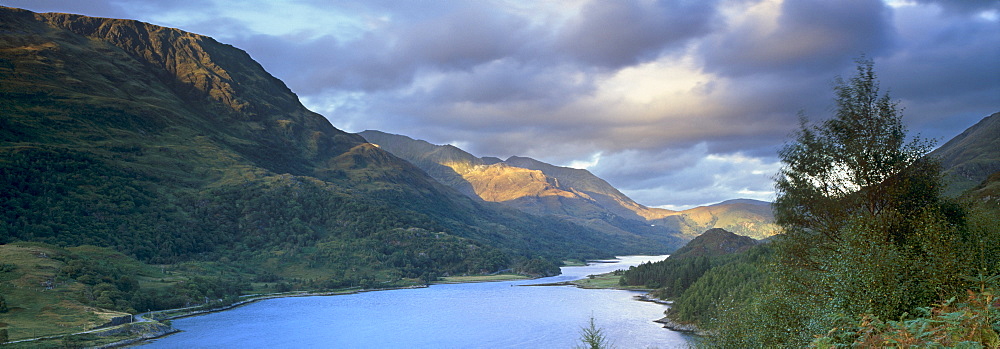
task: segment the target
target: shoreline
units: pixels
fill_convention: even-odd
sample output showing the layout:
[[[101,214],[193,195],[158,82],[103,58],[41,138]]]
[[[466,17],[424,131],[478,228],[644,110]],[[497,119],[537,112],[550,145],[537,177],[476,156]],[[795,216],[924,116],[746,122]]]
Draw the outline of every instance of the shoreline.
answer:
[[[296,291],[274,294],[249,295],[243,297],[252,297],[230,304],[208,309],[196,310],[175,315],[169,315],[161,319],[155,319],[150,321],[171,320],[195,316],[228,310],[260,301],[274,299],[297,297],[327,296],[348,295],[368,292],[407,289],[428,288],[428,285],[411,285],[409,286],[390,287],[384,288],[348,290],[320,292]],[[202,305],[186,308],[176,308],[137,314],[137,316],[144,317],[148,314],[173,312],[191,308],[202,307]]]
[[[711,336],[711,332],[700,328],[693,324],[689,324],[679,323],[674,321],[665,315],[663,318],[652,321],[654,322],[662,324],[665,329],[696,336],[705,337]]]
[[[443,277],[442,280],[431,282],[430,285],[444,284],[455,284],[476,283],[497,282],[514,281],[531,280],[536,279],[539,277],[534,277],[516,274],[499,274],[495,275],[484,275],[462,276],[455,276]],[[449,281],[448,278],[452,278]]]
[[[147,341],[165,337],[183,331],[166,322],[172,320],[220,312],[232,309],[260,301],[283,298],[349,295],[368,292],[409,289],[427,288],[432,285],[437,285],[532,280],[540,278],[513,274],[504,275],[486,275],[464,276],[457,280],[442,280],[423,285],[413,285],[366,289],[346,289],[321,292],[295,291],[280,293],[245,295],[239,297],[246,298],[229,304],[219,304],[213,307],[211,303],[187,307],[161,310],[134,314],[134,321],[120,325],[96,330],[25,339],[4,343],[5,344],[23,344],[38,341],[54,340],[87,334],[105,337],[129,332],[131,336],[107,343],[92,343],[92,348],[119,348],[137,345]],[[576,280],[544,284],[518,285],[519,286],[573,286],[585,289],[611,289],[633,291],[650,291],[647,289],[630,288],[605,285],[586,285],[585,281],[593,279],[597,276],[610,277],[610,273],[581,278]],[[587,263],[615,263],[611,261],[588,260]]]

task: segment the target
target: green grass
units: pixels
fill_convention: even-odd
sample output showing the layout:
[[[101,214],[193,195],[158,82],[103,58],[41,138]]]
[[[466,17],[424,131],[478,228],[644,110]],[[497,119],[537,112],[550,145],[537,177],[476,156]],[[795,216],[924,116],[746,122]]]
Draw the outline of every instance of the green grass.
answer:
[[[569,282],[581,288],[598,289],[615,289],[638,290],[643,290],[648,289],[641,286],[623,286],[619,284],[620,275],[614,275],[614,273],[606,273],[604,274],[592,275],[586,278]]]
[[[87,246],[63,248],[41,243],[19,242],[0,246],[0,265],[0,292],[10,310],[0,314],[0,329],[7,329],[9,341],[81,332],[105,324],[113,317],[124,316],[129,313],[100,308],[87,303],[86,298],[93,297],[93,287],[66,276],[74,263],[85,261],[85,269],[99,265],[106,270],[116,270],[135,278],[138,284],[138,292],[148,292],[152,294],[162,294],[177,283],[191,281],[197,274],[180,269],[193,269],[186,265],[181,268],[175,265],[161,266],[148,265],[106,248]],[[211,263],[202,263],[208,266],[200,268],[213,273],[219,273]],[[41,346],[41,342],[33,342],[35,346]],[[57,340],[45,343],[63,343]]]
[[[14,270],[0,274],[0,291],[8,305],[10,311],[0,314],[0,329],[8,329],[9,340],[15,340],[82,331],[107,322],[112,317],[126,314],[89,307],[76,301],[84,286],[80,284],[59,278],[57,273],[65,264],[53,258],[69,251],[41,244],[23,243],[0,245],[0,259],[6,264],[15,264]]]

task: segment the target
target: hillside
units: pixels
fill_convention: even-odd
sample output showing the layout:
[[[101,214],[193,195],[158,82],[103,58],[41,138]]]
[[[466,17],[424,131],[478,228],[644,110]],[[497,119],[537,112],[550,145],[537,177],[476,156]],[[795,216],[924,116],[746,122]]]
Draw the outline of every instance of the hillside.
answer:
[[[35,241],[61,246],[95,245],[109,248],[146,263],[169,264],[196,261],[236,266],[236,271],[304,284],[304,280],[331,286],[369,282],[426,279],[449,273],[477,273],[509,268],[538,257],[554,262],[566,258],[590,258],[620,253],[663,252],[669,247],[635,236],[612,237],[552,216],[531,216],[493,204],[475,201],[432,179],[424,171],[366,142],[363,138],[334,128],[325,118],[304,108],[295,95],[241,50],[200,35],[130,20],[108,19],[0,8],[0,193],[0,243]]]
[[[0,329],[7,329],[9,340],[17,340],[61,332],[77,332],[106,326],[117,318],[148,309],[176,308],[203,302],[206,296],[213,299],[232,298],[241,290],[250,290],[250,283],[239,280],[229,280],[216,276],[204,277],[190,270],[190,266],[151,266],[106,248],[83,246],[64,248],[39,243],[19,242],[0,246],[0,297],[7,309],[0,311]],[[112,336],[99,342],[106,343],[125,338]],[[52,347],[35,342],[27,347]],[[256,283],[265,290],[273,284]],[[67,341],[49,341],[69,346]]]
[[[950,184],[945,190],[946,195],[956,196],[982,183],[993,174],[1000,171],[1000,112],[990,115],[933,151],[930,155],[940,160],[944,171],[945,181]]]
[[[637,203],[607,182],[586,170],[555,166],[531,158],[514,156],[504,160],[477,157],[451,145],[436,145],[404,136],[370,130],[359,133],[367,140],[421,168],[437,180],[460,191],[473,198],[499,203],[533,214],[562,216],[581,224],[612,234],[635,234],[643,236],[668,236],[682,241],[690,239],[709,229],[719,227],[757,238],[763,238],[777,233],[768,203],[750,200],[732,200],[714,205],[679,211],[648,207]]]

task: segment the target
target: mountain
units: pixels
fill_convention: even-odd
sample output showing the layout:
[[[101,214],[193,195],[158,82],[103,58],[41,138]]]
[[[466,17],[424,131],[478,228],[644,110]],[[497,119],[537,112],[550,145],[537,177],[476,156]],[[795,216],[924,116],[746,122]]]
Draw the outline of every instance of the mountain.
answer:
[[[948,183],[945,193],[950,196],[956,196],[982,183],[993,174],[1000,170],[1000,113],[994,113],[966,130],[929,154],[940,160],[942,165],[946,183]]]
[[[713,257],[736,253],[745,251],[756,244],[756,240],[749,237],[738,235],[721,228],[714,228],[706,231],[702,234],[690,241],[671,255],[669,259],[680,259],[691,258],[700,256]]]
[[[646,239],[675,248],[683,244],[684,240],[677,237],[675,232],[648,224],[635,212],[652,211],[633,201],[603,180],[584,170],[553,166],[530,158],[512,157],[504,161],[496,158],[480,158],[451,145],[436,145],[404,136],[369,130],[358,134],[367,140],[423,169],[434,178],[474,199],[503,205],[541,217],[554,216],[605,233],[608,237]]]
[[[758,239],[763,239],[780,233],[780,227],[775,224],[770,202],[747,199],[734,199],[711,205],[697,207],[682,211],[676,212],[662,218],[648,220],[654,224],[666,226],[681,232],[686,236],[695,237],[710,229],[717,228],[722,228],[737,234]]]
[[[28,11],[0,7],[0,193],[0,242],[35,241],[63,247],[87,244],[108,247],[145,263],[171,264],[195,261],[224,265],[240,273],[270,275],[293,283],[308,280],[330,286],[421,278],[450,273],[492,272],[535,259],[589,258],[616,254],[666,252],[670,247],[639,235],[614,237],[554,216],[532,216],[495,204],[473,200],[431,178],[424,171],[354,135],[335,128],[324,117],[306,109],[284,83],[269,74],[245,52],[208,37],[136,21]]]
[[[692,295],[687,290],[704,282],[726,282],[730,284],[743,282],[747,282],[746,278],[736,277],[728,277],[724,281],[708,276],[720,270],[728,270],[733,267],[744,276],[751,271],[756,270],[757,266],[740,265],[748,262],[760,260],[761,255],[768,253],[766,246],[749,237],[738,235],[720,228],[713,228],[696,237],[665,259],[657,262],[643,264],[630,268],[623,273],[620,281],[621,285],[640,286],[655,289],[651,294],[662,299],[673,299],[677,305],[682,307],[693,300],[684,298]],[[693,294],[694,297],[722,297],[735,289],[731,287],[713,287],[713,290],[702,290],[702,294]],[[703,305],[705,301],[697,301]]]
[[[368,130],[358,134],[369,141],[422,168],[441,182],[454,187],[470,196],[493,202],[505,202],[526,211],[542,214],[561,214],[576,215],[597,212],[608,212],[631,219],[640,218],[637,213],[649,209],[636,203],[605,181],[585,170],[554,166],[530,158],[513,156],[503,162],[493,158],[479,158],[451,145],[434,145],[424,141],[372,130]]]
[[[555,166],[531,158],[514,156],[504,160],[493,158],[480,158],[451,145],[435,145],[425,141],[379,131],[369,130],[358,133],[367,140],[423,169],[437,180],[473,198],[491,202],[498,202],[525,212],[541,215],[556,215],[613,235],[631,234],[662,239],[668,237],[674,240],[659,240],[667,243],[688,240],[711,228],[722,227],[746,235],[762,238],[778,233],[768,203],[751,200],[733,200],[710,206],[678,211],[647,207],[634,201],[604,180],[586,170]]]

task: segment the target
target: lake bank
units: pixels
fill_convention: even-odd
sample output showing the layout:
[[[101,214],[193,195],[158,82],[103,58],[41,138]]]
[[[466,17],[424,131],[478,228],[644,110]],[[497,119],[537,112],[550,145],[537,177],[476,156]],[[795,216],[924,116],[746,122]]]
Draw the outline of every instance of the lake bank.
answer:
[[[587,324],[591,317],[613,337],[618,347],[684,347],[688,341],[684,335],[664,329],[653,321],[662,317],[665,305],[635,301],[638,292],[614,290],[586,290],[575,287],[510,287],[529,284],[567,281],[607,272],[661,256],[623,257],[622,262],[563,269],[563,275],[543,279],[452,284],[434,284],[427,288],[394,290],[346,295],[339,297],[291,297],[260,302],[223,312],[175,320],[174,326],[185,331],[146,343],[148,348],[269,346],[326,347],[494,348],[515,347],[572,347],[579,338],[579,329]]]

